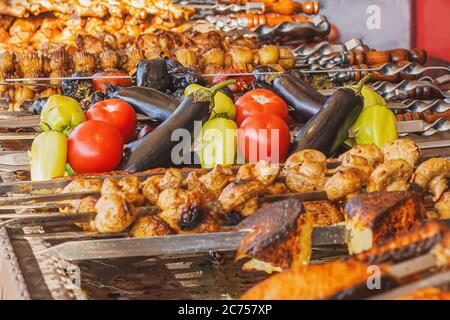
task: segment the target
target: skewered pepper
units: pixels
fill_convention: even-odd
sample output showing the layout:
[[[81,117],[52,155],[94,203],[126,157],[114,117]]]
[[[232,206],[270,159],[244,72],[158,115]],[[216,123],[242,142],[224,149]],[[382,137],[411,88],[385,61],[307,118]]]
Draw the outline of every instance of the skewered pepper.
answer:
[[[86,119],[84,112],[79,103],[75,99],[60,95],[52,95],[46,102],[41,112],[40,121],[41,119],[40,128],[44,131],[52,130],[64,133],[68,137],[70,133],[76,126],[87,120]]]
[[[31,149],[31,179],[34,181],[49,180],[56,177],[64,176],[66,170],[67,152],[67,139],[65,135],[56,131],[48,131],[40,134],[34,139]]]
[[[374,105],[364,109],[352,127],[352,130],[355,135],[356,144],[374,144],[380,147],[386,143],[390,142],[397,139],[397,134],[396,119],[394,114],[388,107],[381,105]]]
[[[234,120],[236,116],[236,109],[231,98],[224,93],[219,91],[214,98],[214,106],[211,113],[210,119],[219,118],[226,118],[232,120]],[[213,92],[215,88],[214,86],[208,89],[204,87],[197,84],[191,84],[185,89],[184,94],[186,96],[201,89],[207,89]]]
[[[234,164],[236,153],[237,142],[236,139],[236,133],[238,128],[236,124],[233,120],[222,118],[216,118],[208,121],[203,125],[201,133],[199,136],[200,138],[196,144],[196,151],[200,159],[202,168],[213,168],[216,164],[225,165],[230,165]]]

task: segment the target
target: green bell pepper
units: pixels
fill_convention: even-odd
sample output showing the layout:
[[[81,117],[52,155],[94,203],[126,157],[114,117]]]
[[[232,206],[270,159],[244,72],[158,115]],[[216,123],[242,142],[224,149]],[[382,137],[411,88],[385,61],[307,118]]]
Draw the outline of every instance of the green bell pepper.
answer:
[[[66,171],[67,153],[68,144],[66,136],[62,133],[55,131],[48,131],[40,134],[33,141],[30,154],[31,158],[31,179],[34,181],[49,180],[55,177],[64,176]]]
[[[384,144],[392,141],[398,138],[397,133],[396,118],[393,112],[385,106],[379,105],[374,105],[364,109],[352,127],[352,130],[355,135],[356,144],[374,144],[380,147]]]
[[[216,164],[225,165],[233,165],[235,161],[237,146],[237,137],[236,137],[238,128],[235,122],[231,120],[223,118],[215,118],[207,121],[203,126],[200,135],[196,142],[195,149],[200,159],[202,168],[213,168]]]
[[[214,98],[214,106],[211,113],[210,119],[219,118],[226,118],[231,120],[235,120],[236,114],[236,109],[234,105],[233,100],[228,96],[222,92],[218,91]],[[197,84],[191,84],[185,88],[184,95],[187,96],[193,92],[197,91],[200,89],[205,89],[213,91],[214,87],[208,88],[202,86]]]
[[[39,127],[44,131],[52,130],[61,132],[68,136],[74,128],[86,120],[84,112],[79,103],[74,99],[66,96],[58,95],[51,95],[48,99],[42,110],[40,117],[41,122]]]

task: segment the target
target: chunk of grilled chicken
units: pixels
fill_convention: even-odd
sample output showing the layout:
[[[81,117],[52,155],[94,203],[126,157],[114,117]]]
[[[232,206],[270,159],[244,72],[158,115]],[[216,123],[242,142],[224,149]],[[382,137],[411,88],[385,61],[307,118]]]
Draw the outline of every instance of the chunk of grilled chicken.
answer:
[[[394,160],[401,159],[406,161],[413,167],[416,165],[420,157],[420,152],[419,154],[418,148],[414,141],[409,139],[398,139],[388,143],[384,144],[381,148],[384,156],[384,160]]]
[[[397,236],[382,243],[365,252],[356,255],[351,258],[371,265],[389,262],[397,263],[418,256],[422,255],[428,252],[440,242],[448,231],[448,227],[445,225],[432,220],[431,222],[422,223],[408,231],[401,233]]]
[[[99,198],[91,196],[81,199],[68,200],[62,201],[62,204],[67,204],[67,207],[60,208],[60,212],[65,213],[72,213],[77,212],[81,213],[96,212],[95,205]],[[77,179],[72,181],[62,189],[61,193],[91,192],[100,192],[102,185],[102,181],[97,179]],[[76,225],[86,231],[96,231],[95,224],[94,220],[88,222],[80,223],[76,223]]]
[[[269,273],[291,267],[297,267],[301,265],[309,263],[311,252],[311,241],[313,221],[312,216],[307,213],[302,213],[302,203],[294,198],[265,205],[238,225],[238,229],[252,230],[241,242],[236,254],[236,260],[247,258],[252,259],[243,266],[245,270],[255,269],[264,271]]]
[[[130,231],[130,235],[133,237],[142,237],[159,236],[170,235],[176,232],[168,225],[166,221],[157,215],[150,215],[152,216],[139,217],[134,223]]]
[[[161,192],[158,199],[157,204],[163,211],[159,214],[172,228],[178,232],[213,232],[219,230],[219,226],[216,220],[207,213],[203,205],[202,194],[194,190],[189,190],[168,188]]]
[[[446,300],[450,300],[450,291],[447,291],[439,288],[433,287],[426,287],[404,295],[400,297],[396,298],[396,300]]]
[[[450,190],[447,190],[447,191],[443,193],[439,200],[436,202],[435,207],[441,219],[450,219]]]
[[[351,254],[357,254],[366,251],[388,239],[410,230],[424,220],[426,216],[425,209],[418,194],[410,192],[394,191],[396,192],[382,192],[364,193],[356,197],[346,204],[344,211],[347,219],[347,227],[350,231],[350,238],[348,242],[348,249]]]
[[[344,164],[345,163],[351,164],[354,160],[353,157],[359,157],[363,158],[367,160],[367,164],[373,168],[377,167],[380,164],[384,161],[384,156],[382,152],[376,145],[372,144],[362,144],[356,146],[339,156],[339,160]]]
[[[111,178],[105,178],[102,185],[101,190],[101,195],[103,196],[112,194],[116,194],[122,196],[126,202],[135,206],[141,206],[145,203],[145,199],[144,195],[140,193],[139,182],[138,178],[135,176],[128,176],[118,180]]]
[[[355,288],[361,287],[360,292],[364,290],[369,291],[366,284],[367,280],[371,274],[368,270],[369,265],[356,261],[337,260],[332,262],[309,265],[291,269],[272,276],[249,289],[241,298],[244,300],[306,300],[329,299],[342,299],[347,296],[351,296]],[[386,269],[385,265],[380,265],[382,270]]]
[[[448,186],[448,180],[450,177],[450,160],[442,158],[432,158],[420,164],[415,173],[414,178],[414,183],[423,189],[428,191],[433,197],[433,201],[437,201],[441,196]]]
[[[237,173],[237,180],[258,180],[267,186],[273,183],[280,173],[281,169],[279,164],[272,164],[267,161],[261,160],[256,163],[252,164],[247,164],[241,165]]]
[[[125,231],[133,223],[134,219],[133,209],[131,205],[127,204],[126,200],[120,195],[116,193],[111,193],[103,196],[99,199],[95,206],[97,213],[95,220],[95,227],[98,232],[103,233],[117,233]]]
[[[346,198],[351,198],[359,193],[361,189],[365,186],[368,180],[368,176],[366,172],[362,170],[357,167],[348,167],[342,166],[338,168],[336,173],[327,180],[324,186],[325,191],[329,200],[333,201],[337,201],[342,200]]]
[[[212,170],[207,173],[200,176],[199,180],[209,193],[216,199],[219,197],[226,185],[235,180],[235,177],[231,168],[218,165],[216,165],[213,170]]]
[[[295,153],[288,157],[288,158],[285,163],[285,168],[296,167],[300,166],[305,162],[316,162],[320,164],[323,168],[324,171],[326,168],[326,163],[327,159],[325,155],[321,152],[317,150],[311,149],[306,149]]]
[[[369,182],[366,188],[367,192],[396,191],[407,191],[409,188],[413,173],[413,167],[406,161],[402,159],[398,159],[394,160],[387,160],[376,168],[370,176]]]
[[[257,197],[263,194],[266,190],[264,184],[258,180],[242,180],[240,181],[235,181],[228,184],[223,190],[218,199],[222,206],[225,212],[228,212],[239,207],[244,204],[249,200],[253,198]]]
[[[331,226],[345,221],[344,215],[341,209],[337,206],[333,204],[328,201],[315,201],[313,202],[304,202],[303,204],[305,211],[311,214],[313,221],[313,225],[316,227]]]
[[[166,170],[165,175],[158,175],[149,177],[139,185],[146,199],[152,204],[156,204],[157,203],[160,192],[168,188],[172,188],[174,189],[181,188],[184,182],[183,177],[180,171],[174,168],[170,168]]]

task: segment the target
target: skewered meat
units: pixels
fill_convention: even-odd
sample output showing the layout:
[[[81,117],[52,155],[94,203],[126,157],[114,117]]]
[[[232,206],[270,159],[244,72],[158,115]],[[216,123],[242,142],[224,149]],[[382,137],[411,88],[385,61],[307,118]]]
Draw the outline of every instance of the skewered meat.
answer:
[[[215,165],[214,169],[205,174],[201,175],[198,179],[206,189],[209,194],[210,194],[213,199],[218,199],[227,184],[236,179],[231,168],[224,167],[219,165]]]
[[[118,194],[113,193],[101,197],[98,201],[95,206],[97,213],[95,220],[95,227],[98,232],[103,233],[116,233],[125,231],[134,221],[134,215],[132,211],[132,207],[128,205],[124,198]]]
[[[432,253],[435,258],[437,267],[447,267],[450,263],[450,233],[447,232],[444,236],[440,243],[435,246],[432,250]]]
[[[442,194],[441,198],[436,202],[435,207],[441,219],[450,219],[450,189]]]
[[[362,194],[348,202],[344,209],[347,219],[347,225],[350,231],[350,238],[348,242],[348,249],[351,254],[357,254],[368,250],[384,241],[410,229],[418,224],[421,220],[425,219],[425,210],[423,205],[420,201],[419,194],[408,192],[395,191],[397,192],[378,192]]]
[[[118,54],[114,51],[110,50],[106,50],[101,52],[99,57],[102,69],[102,70],[106,71],[111,70],[115,70],[118,68],[119,62],[119,58]]]
[[[105,178],[102,185],[101,190],[101,195],[105,196],[113,194],[116,194],[122,197],[126,202],[135,206],[142,206],[145,201],[144,195],[140,193],[138,177],[134,176],[129,176],[118,180],[110,178]]]
[[[180,171],[176,169],[172,168],[169,168],[165,173],[161,180],[159,181],[158,186],[159,190],[164,190],[168,188],[180,188],[182,185],[184,181],[183,177]]]
[[[175,58],[185,67],[193,69],[198,69],[199,61],[197,54],[193,49],[180,49],[175,52]]]
[[[176,232],[160,217],[156,215],[152,215],[150,216],[140,217],[136,220],[131,229],[130,234],[133,237],[142,237],[159,236],[170,235]]]
[[[423,189],[429,191],[433,197],[433,201],[437,201],[443,193],[447,188],[448,180],[450,177],[450,161],[442,158],[432,158],[420,164],[415,173],[414,179],[414,183]]]
[[[77,48],[83,51],[98,54],[105,50],[105,43],[101,41],[96,37],[92,35],[88,34],[78,34],[75,39],[75,41]],[[111,48],[106,48],[109,49]]]
[[[265,45],[258,50],[256,59],[257,59],[259,65],[268,65],[277,64],[280,58],[280,50],[277,46],[273,45]]]
[[[240,167],[237,173],[237,180],[258,180],[264,184],[264,185],[268,185],[272,184],[279,175],[281,170],[280,166],[277,164],[268,163],[270,162],[263,160],[253,164],[245,164]]]
[[[329,200],[333,201],[337,201],[346,198],[350,198],[354,196],[359,193],[361,189],[368,181],[368,177],[366,172],[356,167],[348,167],[342,166],[338,168],[336,173],[327,180],[324,186],[325,191]]]
[[[0,53],[0,73],[8,73],[12,71],[14,67],[15,59],[15,55],[7,51],[3,51],[1,52]]]
[[[317,227],[329,226],[337,224],[345,221],[344,215],[341,209],[337,206],[333,204],[328,201],[316,201],[312,202],[304,202],[303,204],[305,211],[309,213],[312,217],[314,226]]]
[[[411,293],[404,295],[400,297],[396,298],[396,300],[431,300],[450,300],[450,291],[446,291],[438,288],[432,287],[427,287],[415,291]]]
[[[213,232],[218,231],[219,227],[217,221],[208,214],[204,209],[200,193],[190,190],[168,188],[160,193],[157,204],[163,211],[158,215],[161,217],[175,230],[182,233],[186,231],[191,232]]]
[[[203,66],[207,66],[220,67],[220,68],[224,67],[225,61],[225,53],[222,49],[216,48],[214,48],[209,50],[202,55],[202,62]]]
[[[227,54],[229,61],[228,59],[228,63],[226,59],[226,65],[229,66],[234,66],[240,70],[241,71],[245,72],[245,71],[249,72],[253,71],[248,69],[252,67],[254,60],[254,56],[253,52],[249,48],[243,47],[232,47],[228,53]]]
[[[348,151],[339,156],[339,160],[344,163],[351,163],[354,156],[361,157],[367,160],[367,165],[368,165],[374,168],[383,162],[384,156],[382,152],[376,145],[372,144],[361,144],[352,148]]]
[[[384,144],[381,149],[384,155],[384,160],[392,160],[401,159],[406,161],[413,167],[415,166],[420,157],[417,145],[416,146],[415,142],[409,139],[398,139],[388,143]]]
[[[18,57],[18,62],[20,69],[24,74],[42,70],[43,64],[43,60],[41,56],[38,53],[34,52],[28,52],[23,54]]]
[[[448,230],[447,226],[434,221],[430,222],[424,223],[412,229],[408,232],[402,233],[396,237],[388,240],[373,248],[367,251],[354,256],[351,258],[372,265],[388,262],[400,262],[429,252],[433,247],[441,241],[444,235]]]
[[[140,187],[144,195],[149,202],[153,204],[156,204],[161,191],[170,188],[176,189],[181,188],[183,182],[183,178],[179,170],[172,168],[166,170],[165,175],[158,175],[149,177],[145,181],[141,183]]]
[[[242,240],[236,255],[236,261],[247,257],[252,259],[244,265],[244,270],[254,269],[263,270],[267,272],[278,271],[285,268],[296,267],[309,263],[311,252],[312,216],[307,213],[302,213],[302,206],[301,202],[295,199],[288,199],[267,205],[261,208],[238,225],[239,230],[249,229],[252,231]]]
[[[77,51],[73,56],[73,67],[75,72],[83,72],[92,73],[95,69],[96,63],[95,59],[95,55],[93,53],[85,51]]]
[[[409,187],[413,173],[413,168],[407,161],[400,159],[395,160],[387,160],[376,168],[370,176],[369,182],[367,186],[367,192],[394,191],[407,191]]]
[[[307,149],[293,154],[287,159],[283,171],[283,175],[286,179],[286,184],[291,191],[296,192],[304,192],[319,191],[323,190],[324,185],[326,181],[325,173],[326,165],[326,157],[319,151]]]
[[[368,289],[366,282],[371,275],[367,264],[355,261],[350,261],[338,260],[322,264],[309,265],[291,269],[275,275],[259,283],[247,291],[241,298],[244,300],[306,300],[329,299],[343,299],[353,295],[355,291],[365,295],[370,291],[375,294],[374,289]],[[387,266],[381,265],[381,271],[385,270]],[[386,288],[384,284],[381,288]]]
[[[226,213],[244,204],[249,200],[253,198],[257,197],[261,195],[265,192],[265,188],[264,184],[257,180],[252,180],[248,181],[237,181],[229,183],[223,190],[218,199]]]

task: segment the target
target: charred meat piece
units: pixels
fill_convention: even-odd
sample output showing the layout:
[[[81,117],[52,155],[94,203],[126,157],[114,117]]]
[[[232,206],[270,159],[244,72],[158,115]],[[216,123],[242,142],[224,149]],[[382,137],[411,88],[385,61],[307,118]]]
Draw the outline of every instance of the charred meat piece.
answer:
[[[216,199],[219,197],[226,185],[227,185],[236,178],[235,177],[231,168],[224,167],[219,165],[215,165],[214,169],[205,174],[201,175],[198,179],[210,194]]]
[[[350,238],[348,242],[348,249],[351,254],[357,254],[366,251],[379,244],[389,239],[409,230],[420,223],[426,217],[424,207],[420,200],[419,195],[415,193],[398,191],[394,192],[378,192],[361,194],[350,201],[345,207],[344,212],[347,218],[347,226],[350,231]]]
[[[264,184],[257,180],[252,180],[248,181],[238,181],[229,183],[223,190],[218,199],[222,206],[225,211],[228,212],[242,205],[249,200],[264,194],[265,190]]]
[[[399,234],[398,236],[380,244],[367,251],[354,256],[352,259],[369,264],[378,264],[388,262],[392,262],[397,263],[429,252],[432,248],[442,240],[443,236],[448,230],[447,226],[434,221],[430,222],[424,223],[414,228],[410,231]]]
[[[450,160],[442,158],[432,158],[420,164],[415,173],[414,178],[414,183],[423,189],[429,191],[433,197],[433,201],[437,201],[441,196],[448,186],[448,180],[450,177]]]
[[[306,211],[312,216],[313,222],[314,227],[321,227],[334,225],[345,221],[344,215],[341,209],[337,206],[333,204],[328,201],[315,201],[313,202],[304,202],[303,205]]]
[[[157,202],[160,192],[168,188],[176,189],[181,187],[183,183],[183,177],[180,171],[174,168],[170,168],[165,172],[164,176],[162,175],[151,176],[141,183],[140,186],[144,195],[149,202],[153,204]]]
[[[302,214],[302,206],[301,202],[295,199],[288,199],[264,206],[243,221],[238,225],[238,229],[243,230],[251,230],[249,234],[242,240],[236,255],[236,261],[247,257],[252,259],[244,265],[244,269],[254,269],[263,270],[270,273],[273,271],[279,271],[286,268],[299,266],[309,263],[311,252],[312,218],[309,214]]]
[[[367,286],[367,281],[371,274],[368,270],[369,265],[356,261],[337,260],[332,262],[303,266],[299,268],[294,268],[275,275],[256,285],[246,292],[241,298],[244,300],[307,300],[330,299],[343,299],[357,296],[357,298],[365,298],[369,294],[376,294],[377,290],[374,289],[370,290]],[[387,266],[381,265],[381,271],[385,270]],[[386,288],[386,280],[381,287]]]
[[[117,233],[125,231],[134,221],[134,215],[132,211],[132,207],[128,205],[124,198],[118,194],[113,193],[101,197],[98,201],[95,206],[97,213],[95,220],[95,227],[98,232],[103,233]]]
[[[394,160],[387,160],[382,164],[375,169],[370,176],[369,182],[367,186],[367,192],[395,191],[407,191],[409,187],[413,173],[413,168],[407,161],[400,159]]]
[[[420,157],[420,152],[419,154],[418,148],[414,141],[409,139],[398,139],[388,143],[384,144],[381,149],[384,155],[384,161],[390,160],[394,160],[401,159],[406,161],[413,167],[415,166]]]
[[[175,233],[175,231],[160,217],[156,215],[152,215],[150,216],[140,217],[136,220],[131,229],[130,234],[133,237],[142,237],[159,236],[170,235]]]

